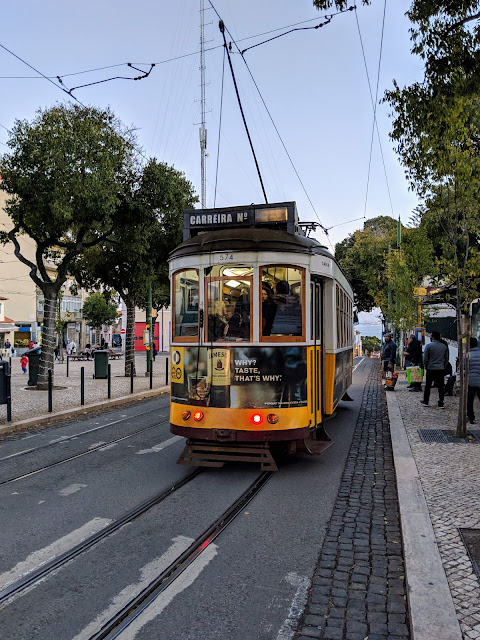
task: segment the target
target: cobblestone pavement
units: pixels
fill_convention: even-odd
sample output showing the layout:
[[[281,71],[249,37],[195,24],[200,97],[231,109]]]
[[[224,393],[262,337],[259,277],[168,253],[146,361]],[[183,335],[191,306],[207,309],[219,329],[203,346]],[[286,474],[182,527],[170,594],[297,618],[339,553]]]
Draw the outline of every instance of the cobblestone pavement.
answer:
[[[53,412],[63,411],[81,407],[80,384],[81,368],[84,367],[84,379],[85,387],[84,396],[86,409],[90,404],[106,401],[108,397],[107,379],[93,379],[94,367],[94,361],[69,361],[69,377],[66,376],[67,365],[62,363],[55,363],[53,399]],[[28,374],[23,374],[20,364],[20,358],[16,357],[11,359],[12,367],[12,376],[11,380],[12,394],[12,422],[16,422],[48,415],[48,393],[27,385]],[[130,394],[130,378],[124,376],[124,358],[109,361],[111,368],[111,399],[119,398]],[[146,366],[146,357],[144,353],[135,357],[135,365],[137,374],[134,378],[134,393],[149,391],[150,387],[150,376],[145,376]],[[158,355],[154,363],[152,381],[152,390],[165,386],[166,364],[166,354]],[[8,426],[6,405],[0,405],[0,428]]]
[[[318,638],[334,640],[406,640],[410,638],[397,494],[385,393],[381,384],[379,366],[371,372],[364,390],[360,412],[332,516],[328,526],[319,561],[314,574],[306,608],[295,638],[299,640]]]
[[[424,443],[418,435],[418,429],[444,429],[455,430],[457,421],[458,401],[456,397],[445,397],[445,410],[439,410],[436,406],[424,407],[419,402],[423,394],[407,392],[406,384],[401,373],[395,392],[423,488],[440,553],[464,639],[480,639],[480,584],[459,533],[459,528],[469,528],[480,529],[480,444],[470,443]],[[431,404],[436,405],[436,390],[432,389]],[[480,408],[476,406],[476,413],[480,416]],[[470,428],[480,429],[476,424]]]

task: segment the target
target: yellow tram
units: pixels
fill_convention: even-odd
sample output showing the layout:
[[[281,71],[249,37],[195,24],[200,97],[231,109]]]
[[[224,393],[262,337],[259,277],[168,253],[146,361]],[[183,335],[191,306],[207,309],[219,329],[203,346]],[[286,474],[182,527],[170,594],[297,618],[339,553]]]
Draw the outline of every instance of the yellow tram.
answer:
[[[263,468],[276,468],[269,449],[275,443],[287,444],[290,451],[301,449],[316,453],[323,451],[330,440],[324,428],[325,417],[331,416],[351,383],[353,354],[353,295],[350,285],[329,251],[315,240],[306,236],[299,222],[295,202],[184,211],[184,240],[170,255],[172,306],[170,425],[172,433],[189,438],[179,463],[209,466],[221,465],[226,459],[260,460]]]

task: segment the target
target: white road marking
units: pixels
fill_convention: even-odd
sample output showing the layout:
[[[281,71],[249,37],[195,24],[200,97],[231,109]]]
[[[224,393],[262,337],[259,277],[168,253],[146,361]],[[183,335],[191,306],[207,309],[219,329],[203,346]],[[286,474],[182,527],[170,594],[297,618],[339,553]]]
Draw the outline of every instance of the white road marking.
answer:
[[[100,441],[98,442],[93,444],[88,447],[89,450],[94,448],[99,447],[104,444],[105,444],[105,441]]]
[[[99,451],[104,451],[108,450],[117,446],[117,443],[112,443],[100,448]]]
[[[70,495],[79,491],[83,488],[87,487],[87,485],[83,484],[75,483],[59,491],[59,495],[66,496]]]
[[[37,503],[37,504],[41,504],[45,502],[45,500],[42,500]]]
[[[95,518],[80,528],[63,537],[44,548],[32,553],[24,560],[18,563],[9,571],[0,574],[0,589],[4,588],[39,568],[56,557],[68,551],[87,538],[104,528],[113,521],[109,519],[99,518]]]
[[[142,454],[158,452],[164,449],[178,441],[183,438],[180,436],[175,436],[167,440],[162,443],[155,445],[152,448],[138,451],[136,453],[140,455]]]
[[[178,536],[172,540],[173,543],[162,556],[156,558],[142,568],[138,582],[130,584],[115,596],[108,607],[102,612],[95,619],[76,636],[72,640],[87,640],[93,636],[113,615],[125,606],[160,574],[178,558],[185,550],[189,548],[194,541],[194,539],[183,536]]]
[[[182,575],[170,585],[129,625],[124,632],[118,636],[123,640],[133,640],[145,625],[160,615],[176,596],[190,586],[199,576],[203,570],[213,559],[217,554],[218,547],[212,543],[180,574]]]
[[[354,372],[363,361],[364,359],[365,361],[365,357],[362,357],[362,358],[353,368],[352,372]]]
[[[276,640],[291,640],[295,634],[298,624],[299,619],[303,613],[307,600],[310,581],[307,577],[298,576],[294,571],[286,575],[285,579],[290,585],[298,587],[291,605],[288,617],[284,622],[277,635]]]

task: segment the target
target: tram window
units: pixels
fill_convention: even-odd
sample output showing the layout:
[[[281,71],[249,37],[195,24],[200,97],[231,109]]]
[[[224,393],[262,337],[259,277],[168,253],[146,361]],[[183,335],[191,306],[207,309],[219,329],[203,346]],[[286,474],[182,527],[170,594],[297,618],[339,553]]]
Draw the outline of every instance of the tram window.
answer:
[[[179,340],[186,339],[191,341],[198,339],[199,295],[199,278],[198,271],[194,269],[177,272],[174,276],[174,284],[173,288],[174,292],[173,304],[174,308],[174,319],[173,338]]]
[[[251,290],[253,267],[227,265],[217,265],[206,271],[205,280],[206,302],[206,340],[213,342],[223,341],[230,342],[240,342],[251,341],[251,324],[250,320],[251,308]]]
[[[271,266],[261,268],[261,289],[262,293],[261,316],[261,337],[269,339],[282,336],[303,337],[304,275],[304,269],[282,266]]]

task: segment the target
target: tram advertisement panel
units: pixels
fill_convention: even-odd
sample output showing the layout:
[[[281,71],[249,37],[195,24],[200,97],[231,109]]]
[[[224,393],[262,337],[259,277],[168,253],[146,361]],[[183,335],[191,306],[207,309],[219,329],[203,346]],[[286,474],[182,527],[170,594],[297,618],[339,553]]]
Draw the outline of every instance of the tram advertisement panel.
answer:
[[[197,346],[176,348],[171,348],[172,384],[172,401],[176,403],[235,408],[266,408],[299,407],[307,405],[307,347],[291,345],[279,347],[201,347]]]

